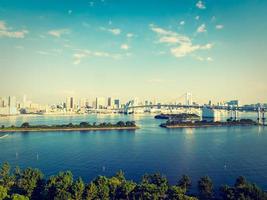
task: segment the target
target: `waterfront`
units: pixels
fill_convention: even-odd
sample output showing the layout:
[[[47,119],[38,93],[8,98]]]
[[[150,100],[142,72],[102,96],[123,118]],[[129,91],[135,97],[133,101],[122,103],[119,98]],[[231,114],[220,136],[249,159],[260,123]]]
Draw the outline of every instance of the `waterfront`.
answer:
[[[212,178],[216,186],[225,183],[232,184],[237,176],[242,175],[246,176],[250,181],[255,182],[266,190],[267,186],[267,155],[264,153],[267,145],[267,131],[266,127],[216,127],[192,129],[162,129],[158,125],[166,120],[155,120],[153,115],[78,115],[76,116],[22,116],[6,117],[0,118],[0,125],[19,125],[26,121],[32,124],[49,124],[78,123],[82,121],[96,122],[109,122],[113,123],[120,120],[127,121],[133,120],[142,128],[132,132],[115,130],[103,132],[98,131],[90,132],[74,132],[70,133],[60,132],[44,132],[39,134],[33,133],[11,133],[6,137],[0,139],[1,154],[0,155],[0,162],[8,161],[13,166],[18,165],[22,167],[26,167],[30,166],[39,168],[48,175],[54,174],[62,170],[72,170],[75,177],[80,176],[87,181],[100,174],[110,176],[120,169],[124,170],[127,178],[131,178],[138,181],[143,174],[158,171],[166,175],[172,183],[176,182],[182,174],[187,174],[191,176],[194,182],[201,176],[208,175]]]

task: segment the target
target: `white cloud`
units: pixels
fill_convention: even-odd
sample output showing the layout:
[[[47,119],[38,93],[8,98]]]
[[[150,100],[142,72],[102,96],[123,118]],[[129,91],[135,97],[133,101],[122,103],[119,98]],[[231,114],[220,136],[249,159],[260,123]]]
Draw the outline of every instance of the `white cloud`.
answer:
[[[189,37],[182,35],[176,35],[174,36],[166,36],[160,37],[159,42],[160,43],[176,44],[179,43],[179,44],[184,43],[190,43],[191,41]]]
[[[162,28],[158,27],[153,24],[150,24],[150,27],[152,31],[158,34],[163,35],[177,35],[175,32],[169,31]]]
[[[200,33],[207,32],[206,27],[206,26],[207,25],[203,24],[201,25],[197,28],[197,32]]]
[[[46,51],[40,50],[35,52],[39,53],[38,54],[42,55],[55,56],[55,53],[53,53]]]
[[[198,56],[194,56],[197,60],[202,61],[212,62],[214,60],[210,57],[205,58]]]
[[[130,47],[126,44],[123,44],[119,47],[124,50],[128,50],[129,48]]]
[[[17,49],[22,49],[20,50],[24,49],[24,46],[23,46],[18,45],[14,47]]]
[[[123,57],[123,55],[121,54],[116,54],[107,52],[99,51],[92,51],[85,49],[74,49],[76,52],[77,50],[77,52],[73,54],[74,60],[73,64],[77,65],[81,63],[82,59],[90,57],[103,57],[115,59],[119,59]],[[128,56],[127,54],[126,56]]]
[[[39,50],[35,52],[39,54],[41,55],[50,56],[57,56],[62,53],[62,49],[49,49],[45,50]]]
[[[72,63],[76,65],[80,64],[80,63],[82,59],[83,58],[87,56],[85,53],[76,53],[72,56],[74,57],[74,62]]]
[[[156,27],[154,24],[152,27],[151,25],[151,30],[157,33],[159,37],[158,43],[163,43],[174,46],[175,47],[171,47],[170,52],[172,55],[178,58],[183,57],[189,54],[199,50],[208,50],[212,48],[214,44],[208,43],[204,45],[197,45],[193,44],[191,39],[187,36],[179,34],[175,32],[163,29],[164,28]]]
[[[199,1],[196,3],[196,7],[200,9],[206,9],[206,7],[202,1]]]
[[[200,16],[196,16],[195,19],[198,20],[200,19]]]
[[[115,29],[108,29],[108,31],[115,35],[119,35],[121,32],[121,30],[117,28],[113,28]]]
[[[206,60],[210,62],[214,61],[213,60],[211,57],[207,57]]]
[[[121,33],[121,29],[117,28],[113,28],[109,29],[103,27],[99,28],[104,31],[107,31],[113,34],[114,35],[120,35]]]
[[[184,25],[185,23],[185,21],[181,21],[180,24],[180,25]]]
[[[213,46],[213,44],[209,43],[200,47],[202,48],[200,49],[206,50],[211,49]]]
[[[220,25],[216,25],[216,29],[218,29],[219,30],[224,28],[224,26],[219,24]]]
[[[205,59],[203,57],[199,56],[194,56],[195,58],[196,59],[200,61],[204,61]]]
[[[6,25],[4,21],[0,21],[0,30],[7,30],[7,29]]]
[[[12,31],[12,29],[8,27],[7,26],[5,22],[4,21],[0,21],[0,37],[16,38],[24,38],[27,33],[28,35],[28,30],[14,31]]]
[[[132,33],[128,33],[125,35],[129,38],[131,38],[135,35]]]
[[[55,37],[59,37],[58,38],[65,34],[69,34],[70,31],[67,29],[58,29],[56,30],[51,30],[47,33],[50,35]]]

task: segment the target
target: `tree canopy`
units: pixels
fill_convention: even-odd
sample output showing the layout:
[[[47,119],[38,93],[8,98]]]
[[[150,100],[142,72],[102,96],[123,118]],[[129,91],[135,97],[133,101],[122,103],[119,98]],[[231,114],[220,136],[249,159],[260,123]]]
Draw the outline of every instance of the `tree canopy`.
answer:
[[[190,189],[192,185],[190,177],[184,175],[178,180],[176,185],[169,184],[167,178],[159,173],[149,174],[145,174],[139,182],[126,179],[123,171],[119,171],[113,177],[99,176],[86,184],[81,178],[75,179],[70,171],[60,172],[57,174],[46,178],[40,170],[31,168],[21,169],[17,167],[12,171],[8,163],[4,163],[1,167],[0,172],[0,200],[48,200],[52,199],[57,200],[113,200],[184,200],[210,199],[227,200],[267,200],[267,193],[254,184],[249,182],[242,176],[237,178],[233,187],[227,185],[221,186],[218,192],[214,191],[212,180],[207,176],[202,177],[197,183],[198,188],[198,192],[190,193]]]

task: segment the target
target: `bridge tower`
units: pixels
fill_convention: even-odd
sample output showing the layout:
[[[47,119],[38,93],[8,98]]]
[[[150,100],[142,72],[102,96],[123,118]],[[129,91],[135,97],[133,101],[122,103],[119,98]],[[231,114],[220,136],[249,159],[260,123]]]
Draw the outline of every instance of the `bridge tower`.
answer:
[[[192,105],[192,94],[188,92],[185,94],[185,105],[189,105],[187,106]]]
[[[238,111],[236,110],[234,110],[234,120],[237,120],[238,116]]]
[[[262,122],[264,126],[265,124],[265,119],[266,121],[265,114],[265,109],[263,107],[262,112]]]
[[[258,123],[262,122],[262,123],[264,126],[266,121],[265,114],[265,108],[259,107],[257,109],[258,112],[257,113],[258,118],[257,116]]]
[[[259,106],[257,110],[258,111],[257,114],[258,118],[257,116],[258,123],[260,123],[261,114],[261,110]]]

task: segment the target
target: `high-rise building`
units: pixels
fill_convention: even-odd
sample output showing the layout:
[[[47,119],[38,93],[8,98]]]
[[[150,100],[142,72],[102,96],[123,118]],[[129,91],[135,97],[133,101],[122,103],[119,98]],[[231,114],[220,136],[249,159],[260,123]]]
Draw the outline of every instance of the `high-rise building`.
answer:
[[[8,102],[8,98],[4,97],[3,99],[2,97],[2,107],[8,107],[9,106]]]
[[[120,100],[119,99],[115,99],[114,102],[114,104],[116,108],[120,108]]]
[[[83,108],[87,107],[88,103],[88,100],[85,98],[81,98],[83,99],[80,99],[79,107],[82,108]]]
[[[4,107],[3,99],[0,97],[0,107]]]
[[[108,101],[108,107],[114,107],[114,101],[111,96],[110,98],[109,96]]]
[[[240,104],[239,100],[232,100],[226,103],[228,104],[226,105],[236,107],[240,106]]]
[[[17,97],[12,96],[14,97],[9,96],[8,99],[8,106],[11,107],[15,107],[16,108],[17,107],[16,103],[17,105],[16,98]]]
[[[105,98],[101,97],[97,97],[96,100],[96,109],[102,109],[106,107]]]
[[[66,107],[67,111],[72,111],[73,110],[75,106],[75,102],[73,97],[67,97],[66,102]]]

